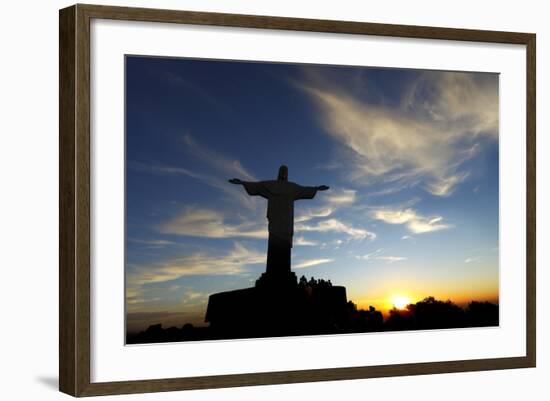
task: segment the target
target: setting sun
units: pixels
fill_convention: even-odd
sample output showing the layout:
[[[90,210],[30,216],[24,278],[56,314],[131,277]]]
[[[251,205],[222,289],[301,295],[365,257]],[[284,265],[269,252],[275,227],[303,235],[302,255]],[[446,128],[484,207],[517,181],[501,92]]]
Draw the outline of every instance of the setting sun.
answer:
[[[405,309],[407,305],[411,303],[411,301],[409,297],[405,296],[394,296],[391,301],[394,307],[398,309]]]

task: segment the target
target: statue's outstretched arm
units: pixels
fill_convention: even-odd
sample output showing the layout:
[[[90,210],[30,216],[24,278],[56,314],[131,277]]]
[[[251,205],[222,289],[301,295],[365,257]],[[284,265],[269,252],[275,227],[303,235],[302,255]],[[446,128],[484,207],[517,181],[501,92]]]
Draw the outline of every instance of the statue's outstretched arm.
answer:
[[[325,185],[319,186],[303,186],[297,185],[294,194],[294,200],[305,199],[312,199],[314,198],[317,191],[322,191],[327,190],[330,188],[329,187]]]
[[[243,185],[248,195],[255,196],[261,196],[267,199],[271,196],[271,194],[268,182],[266,181],[253,182],[243,181],[237,178],[234,178],[229,180],[230,183],[239,185]]]

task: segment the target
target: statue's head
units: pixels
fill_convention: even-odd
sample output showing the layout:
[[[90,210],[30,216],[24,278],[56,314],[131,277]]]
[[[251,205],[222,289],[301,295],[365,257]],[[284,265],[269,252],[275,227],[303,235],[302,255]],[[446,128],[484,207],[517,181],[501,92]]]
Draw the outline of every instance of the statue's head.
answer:
[[[279,169],[278,176],[278,178],[277,179],[281,181],[287,181],[288,179],[288,167],[285,165],[281,165]]]

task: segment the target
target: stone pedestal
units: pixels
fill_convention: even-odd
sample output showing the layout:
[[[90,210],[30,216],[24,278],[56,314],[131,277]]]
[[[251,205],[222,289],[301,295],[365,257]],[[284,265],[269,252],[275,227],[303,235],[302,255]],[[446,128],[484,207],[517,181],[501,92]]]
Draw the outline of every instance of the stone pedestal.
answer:
[[[236,338],[271,337],[293,335],[336,333],[345,328],[349,324],[346,291],[342,286],[298,284],[296,276],[292,271],[281,274],[264,273],[257,281],[254,287],[212,294],[209,299],[205,321],[210,323],[210,327],[215,338]]]

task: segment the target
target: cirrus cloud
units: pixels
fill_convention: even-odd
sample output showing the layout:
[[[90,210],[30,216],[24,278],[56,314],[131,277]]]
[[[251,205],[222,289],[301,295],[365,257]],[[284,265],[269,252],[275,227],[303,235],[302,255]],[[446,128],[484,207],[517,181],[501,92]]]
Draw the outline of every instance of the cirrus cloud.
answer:
[[[247,248],[243,245],[237,242],[230,251],[224,254],[217,254],[198,252],[187,255],[177,258],[173,258],[157,262],[151,265],[143,265],[133,266],[129,274],[127,283],[129,294],[135,297],[138,292],[140,287],[146,284],[169,282],[185,276],[204,275],[237,275],[246,272],[247,265],[261,264],[266,262],[266,255],[262,253]]]
[[[250,238],[263,239],[268,237],[267,224],[256,221],[248,221],[236,223],[231,223],[222,212],[205,208],[187,207],[177,216],[166,222],[161,224],[158,228],[159,232],[163,234],[167,234],[209,238]],[[343,233],[350,239],[361,240],[366,238],[372,240],[376,238],[376,234],[363,228],[356,227],[335,218],[318,220],[316,223],[308,224],[301,222],[295,223],[294,232]],[[304,245],[304,241],[299,240],[298,245]]]
[[[314,224],[306,224],[300,223],[295,226],[295,231],[314,232],[335,232],[347,234],[350,239],[361,240],[366,238],[373,241],[376,238],[376,234],[365,229],[353,226],[336,219],[332,218],[319,221]]]
[[[359,255],[354,258],[367,261],[377,260],[384,261],[390,263],[398,262],[407,260],[407,258],[402,256],[383,255],[384,251],[383,247],[374,251],[363,255]]]
[[[424,216],[415,210],[409,207],[405,208],[393,207],[385,207],[372,210],[371,213],[371,217],[389,224],[398,224],[405,225],[410,232],[416,234],[420,234],[448,229],[454,226],[450,224],[444,223],[442,216]]]
[[[316,266],[322,264],[329,263],[334,261],[334,259],[325,258],[321,258],[319,259],[315,259],[305,260],[301,262],[299,262],[293,265],[294,270],[295,269],[299,269],[311,267]]]
[[[305,83],[295,84],[307,93],[319,110],[319,122],[325,131],[343,145],[349,160],[346,173],[353,181],[361,180],[365,183],[387,183],[397,188],[420,184],[427,191],[436,196],[448,196],[470,175],[464,163],[475,156],[479,149],[479,141],[483,138],[496,139],[498,135],[498,80],[494,74],[474,74],[454,72],[438,72],[420,73],[403,91],[398,105],[387,106],[384,102],[371,103],[358,96],[353,96],[351,91],[305,68],[307,78]]]
[[[222,212],[205,208],[187,207],[178,216],[162,224],[158,227],[159,231],[164,234],[171,234],[198,237],[211,238],[233,238],[237,237],[252,238],[267,238],[268,234],[266,224],[262,225],[258,222],[228,223],[226,217]]]

